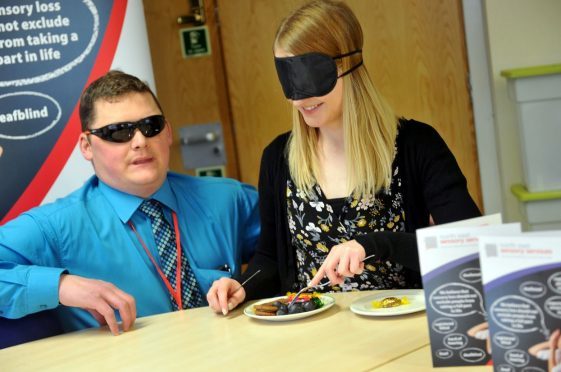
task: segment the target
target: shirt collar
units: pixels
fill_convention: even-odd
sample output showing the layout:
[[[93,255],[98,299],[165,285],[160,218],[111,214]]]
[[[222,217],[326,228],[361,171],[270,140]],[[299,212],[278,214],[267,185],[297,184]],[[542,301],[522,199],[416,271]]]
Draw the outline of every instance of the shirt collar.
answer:
[[[123,223],[127,223],[139,207],[144,200],[143,198],[117,190],[100,180],[99,181],[99,188],[101,192],[108,200]],[[177,201],[168,181],[167,176],[165,181],[157,191],[147,199],[155,199],[173,211],[177,211],[178,209]]]

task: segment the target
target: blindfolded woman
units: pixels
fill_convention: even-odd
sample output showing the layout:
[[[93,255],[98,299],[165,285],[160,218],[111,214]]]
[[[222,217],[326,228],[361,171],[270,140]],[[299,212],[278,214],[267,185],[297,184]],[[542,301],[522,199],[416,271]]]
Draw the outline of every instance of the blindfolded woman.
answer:
[[[350,8],[342,2],[319,0],[307,4],[291,13],[280,25],[273,45],[276,70],[285,95],[294,107],[292,131],[279,136],[264,150],[259,179],[260,208],[262,229],[259,247],[245,274],[237,280],[224,278],[214,283],[206,297],[214,311],[226,313],[244,300],[277,295],[328,279],[330,283],[324,290],[339,291],[421,287],[415,233],[415,229],[428,226],[431,219],[438,224],[479,216],[480,212],[468,193],[465,179],[453,155],[437,132],[429,125],[398,117],[373,85],[363,61],[363,36],[360,24]],[[258,276],[241,288],[239,283],[260,269]],[[364,258],[371,255],[375,256],[363,262]]]

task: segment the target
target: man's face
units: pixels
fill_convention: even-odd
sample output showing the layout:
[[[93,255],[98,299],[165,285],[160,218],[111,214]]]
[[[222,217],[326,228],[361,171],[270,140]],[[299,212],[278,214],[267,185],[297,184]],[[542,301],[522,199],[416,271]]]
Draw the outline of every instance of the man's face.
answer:
[[[167,122],[162,132],[151,138],[147,138],[137,129],[130,142],[120,143],[108,142],[94,135],[80,134],[80,148],[85,159],[92,162],[97,176],[108,185],[118,190],[145,198],[153,194],[163,184],[168,170],[170,149],[172,141],[172,132],[170,126]],[[96,101],[94,105],[95,119],[89,129],[96,129],[111,124],[130,121],[135,122],[149,116],[161,114],[156,103],[149,93],[130,93],[110,102],[103,100]]]

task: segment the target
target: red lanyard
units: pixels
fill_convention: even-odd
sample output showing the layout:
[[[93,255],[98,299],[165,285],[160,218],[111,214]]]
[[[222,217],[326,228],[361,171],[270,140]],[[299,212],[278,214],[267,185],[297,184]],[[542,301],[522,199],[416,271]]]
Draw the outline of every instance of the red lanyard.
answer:
[[[178,226],[177,217],[174,211],[172,211],[173,222],[174,226],[176,241],[177,260],[176,273],[176,290],[174,290],[171,284],[156,262],[152,255],[148,249],[145,243],[137,231],[132,221],[129,221],[129,225],[136,235],[139,241],[162,279],[168,290],[178,306],[179,310],[183,309],[182,305],[181,284],[181,267],[182,253],[180,241],[180,235]]]

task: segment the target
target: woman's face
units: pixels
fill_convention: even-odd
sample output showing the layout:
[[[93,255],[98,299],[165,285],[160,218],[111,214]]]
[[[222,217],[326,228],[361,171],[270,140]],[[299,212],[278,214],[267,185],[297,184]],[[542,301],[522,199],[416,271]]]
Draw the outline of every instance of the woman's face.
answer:
[[[313,97],[297,100],[289,100],[300,113],[308,126],[316,128],[338,128],[342,127],[342,113],[343,91],[343,83],[342,79],[337,79],[337,82],[333,90],[324,96]],[[286,52],[280,48],[276,48],[274,52],[275,57],[290,57],[295,55]]]

